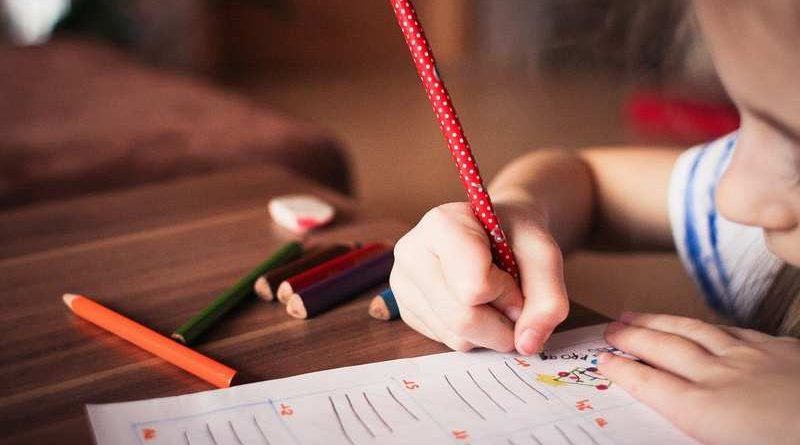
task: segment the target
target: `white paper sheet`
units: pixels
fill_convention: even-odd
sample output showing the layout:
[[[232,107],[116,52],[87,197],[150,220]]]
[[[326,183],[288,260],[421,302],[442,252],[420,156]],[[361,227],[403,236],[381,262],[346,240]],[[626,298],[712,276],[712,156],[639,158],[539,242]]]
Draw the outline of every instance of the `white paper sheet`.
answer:
[[[542,356],[526,357],[486,351],[467,353],[448,353],[355,366],[181,396],[124,403],[87,406],[97,443],[102,444],[339,444],[343,445],[429,443],[526,445],[665,444],[695,443],[650,409],[641,404],[595,371],[596,354],[602,349],[612,350],[602,339],[603,324],[554,335]]]

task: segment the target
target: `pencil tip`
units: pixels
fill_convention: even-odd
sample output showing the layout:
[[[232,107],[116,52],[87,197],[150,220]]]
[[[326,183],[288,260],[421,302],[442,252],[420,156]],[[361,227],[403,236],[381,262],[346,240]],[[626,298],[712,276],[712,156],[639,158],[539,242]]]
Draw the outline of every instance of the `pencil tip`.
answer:
[[[254,285],[254,291],[258,296],[264,300],[269,301],[273,301],[274,297],[273,293],[266,279],[262,276],[257,279]]]
[[[286,280],[278,286],[277,293],[277,298],[280,303],[285,304],[288,300],[294,293],[290,284]]]
[[[382,297],[376,295],[370,303],[368,310],[369,315],[376,319],[388,321],[390,317],[388,309]]]
[[[288,314],[296,318],[304,319],[307,318],[307,311],[304,305],[302,298],[297,294],[293,294],[289,299],[286,304],[286,310]]]
[[[183,344],[186,344],[186,340],[184,336],[181,334],[176,332],[171,334],[171,338]]]
[[[62,298],[64,302],[68,307],[72,308],[72,303],[74,299],[78,297],[77,295],[73,294],[66,293],[64,294],[63,294]]]

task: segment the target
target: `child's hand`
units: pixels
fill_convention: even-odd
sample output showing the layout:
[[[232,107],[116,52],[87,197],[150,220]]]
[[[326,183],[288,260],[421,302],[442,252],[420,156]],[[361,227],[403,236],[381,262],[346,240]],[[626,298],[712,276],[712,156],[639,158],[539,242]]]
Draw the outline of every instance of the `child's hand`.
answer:
[[[756,331],[711,325],[697,320],[674,316],[627,313],[607,328],[606,339],[611,345],[637,356],[652,366],[649,366],[609,354],[603,354],[599,361],[599,370],[638,399],[661,413],[681,429],[704,443],[719,444],[797,444],[800,439],[800,418],[797,412],[797,404],[800,399],[800,340],[786,337],[774,337]]]
[[[395,263],[390,280],[403,320],[415,330],[456,350],[463,351],[476,347],[484,347],[500,351],[509,351],[515,348],[522,354],[531,354],[539,350],[554,328],[567,317],[568,302],[564,285],[561,251],[542,224],[528,212],[525,217],[509,214],[504,221],[512,230],[511,243],[520,269],[522,292],[510,275],[493,264],[488,236],[466,202],[441,205],[428,212],[416,227],[397,242],[395,249]]]

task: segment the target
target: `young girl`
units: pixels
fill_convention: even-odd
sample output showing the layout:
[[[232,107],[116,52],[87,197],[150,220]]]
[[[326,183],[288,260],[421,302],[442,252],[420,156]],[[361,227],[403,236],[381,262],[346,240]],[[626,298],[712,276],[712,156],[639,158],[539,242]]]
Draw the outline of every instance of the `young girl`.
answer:
[[[562,253],[596,240],[628,248],[656,248],[674,245],[711,306],[743,327],[722,327],[676,316],[627,313],[607,328],[607,342],[642,358],[650,366],[611,355],[601,355],[599,367],[604,374],[697,439],[711,444],[800,443],[800,424],[795,406],[800,397],[800,341],[794,338],[800,334],[800,53],[800,3],[793,0],[694,0],[695,12],[725,86],[740,111],[742,122],[739,132],[684,153],[650,149],[594,149],[576,153],[538,151],[511,163],[489,187],[522,271],[519,288],[511,277],[492,264],[488,239],[466,203],[445,204],[430,211],[396,246],[396,263],[390,279],[405,323],[423,334],[459,351],[479,347],[530,354],[538,351],[554,329],[567,316],[568,306],[562,267]]]

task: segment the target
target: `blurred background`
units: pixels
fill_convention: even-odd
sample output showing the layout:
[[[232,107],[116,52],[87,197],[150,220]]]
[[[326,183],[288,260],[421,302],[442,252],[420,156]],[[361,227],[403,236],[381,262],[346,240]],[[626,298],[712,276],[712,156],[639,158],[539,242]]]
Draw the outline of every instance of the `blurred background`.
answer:
[[[0,0],[0,206],[10,210],[47,201],[261,162],[278,162],[359,199],[363,206],[413,224],[430,206],[461,199],[463,193],[387,1],[247,0]],[[722,90],[685,0],[416,0],[417,9],[485,176],[491,178],[504,164],[527,151],[544,147],[576,148],[620,144],[688,146],[726,133],[738,127],[738,117]],[[681,271],[674,257],[657,254],[633,257],[586,253],[572,259],[569,273],[585,277],[571,282],[572,294],[610,314],[625,308],[671,311],[703,316],[705,309]],[[612,291],[625,294],[611,307],[595,289],[614,277],[627,281],[625,287],[609,284]],[[654,280],[664,282],[665,290],[649,303],[637,303]]]

